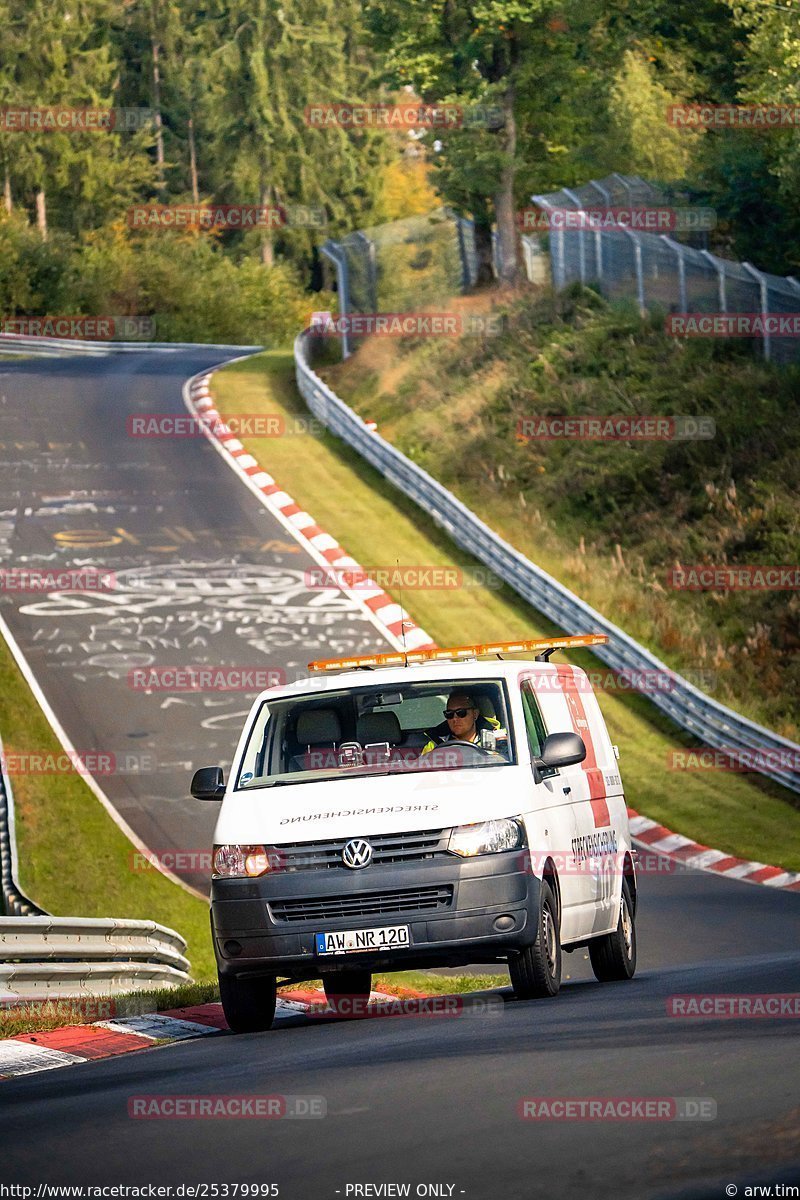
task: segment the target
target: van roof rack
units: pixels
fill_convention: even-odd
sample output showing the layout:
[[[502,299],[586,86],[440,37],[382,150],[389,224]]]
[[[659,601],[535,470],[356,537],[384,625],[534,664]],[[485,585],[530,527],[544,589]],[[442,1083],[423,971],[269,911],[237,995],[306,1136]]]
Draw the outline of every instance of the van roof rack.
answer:
[[[580,634],[566,637],[476,644],[442,648],[400,651],[335,659],[311,661],[308,665],[309,672],[316,673],[357,669],[372,669],[380,667],[417,665],[422,663],[467,660],[482,657],[502,657],[506,654],[523,653],[534,653],[536,661],[547,661],[556,650],[600,645],[608,642],[608,634]]]

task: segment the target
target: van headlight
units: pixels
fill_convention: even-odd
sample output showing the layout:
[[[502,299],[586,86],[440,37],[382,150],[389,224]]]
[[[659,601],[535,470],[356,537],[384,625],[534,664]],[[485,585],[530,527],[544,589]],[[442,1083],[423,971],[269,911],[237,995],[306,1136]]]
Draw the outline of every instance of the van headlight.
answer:
[[[494,820],[458,827],[452,830],[448,844],[449,851],[462,857],[469,857],[484,854],[514,850],[524,845],[524,832],[522,824],[518,819],[508,818]]]
[[[214,877],[229,878],[251,878],[282,869],[281,855],[274,848],[261,845],[242,845],[222,844],[214,847],[212,862],[212,873]]]

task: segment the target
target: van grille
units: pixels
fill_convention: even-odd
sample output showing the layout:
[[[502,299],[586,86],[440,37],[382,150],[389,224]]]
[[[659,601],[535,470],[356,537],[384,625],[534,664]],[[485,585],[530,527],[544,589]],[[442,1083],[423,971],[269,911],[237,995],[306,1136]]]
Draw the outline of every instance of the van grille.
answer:
[[[365,838],[373,848],[372,864],[386,864],[419,861],[445,855],[450,831],[441,829],[380,835],[369,835]],[[342,852],[348,839],[284,844],[275,847],[280,857],[280,868],[283,872],[316,869],[343,869]]]
[[[333,896],[310,899],[277,901],[268,904],[274,921],[294,922],[370,916],[385,914],[444,909],[452,904],[453,885],[440,886],[347,896]]]

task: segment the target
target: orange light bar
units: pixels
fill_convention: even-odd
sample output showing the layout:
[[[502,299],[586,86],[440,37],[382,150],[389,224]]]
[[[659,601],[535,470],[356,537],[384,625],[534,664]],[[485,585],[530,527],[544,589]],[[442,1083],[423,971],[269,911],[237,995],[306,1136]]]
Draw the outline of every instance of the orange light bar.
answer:
[[[426,662],[465,659],[515,653],[543,652],[547,650],[565,649],[598,645],[608,642],[608,636],[603,634],[586,634],[555,638],[479,644],[424,650],[399,651],[380,654],[309,662],[308,669],[313,672],[354,669],[361,667],[399,666],[414,665]]]

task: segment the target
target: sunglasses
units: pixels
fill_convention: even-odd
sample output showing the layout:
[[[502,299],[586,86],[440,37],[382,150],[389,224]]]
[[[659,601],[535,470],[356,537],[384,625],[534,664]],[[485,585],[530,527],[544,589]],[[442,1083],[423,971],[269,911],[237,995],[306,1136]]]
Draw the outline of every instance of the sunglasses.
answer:
[[[455,717],[461,718],[465,718],[470,711],[473,711],[469,708],[459,708],[457,709],[445,709],[443,714],[446,719],[449,720]]]

